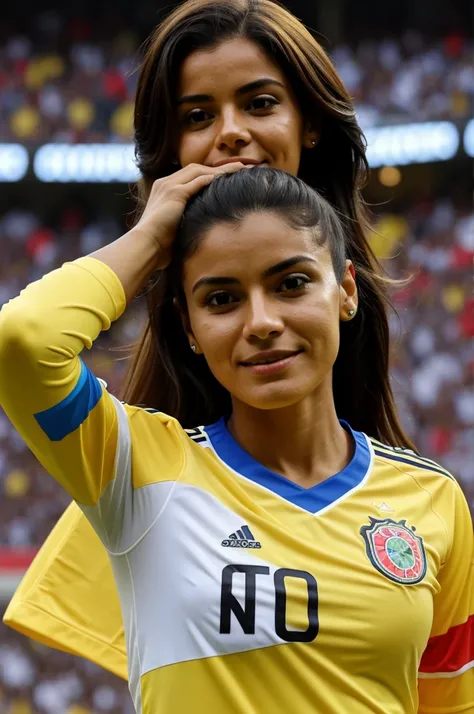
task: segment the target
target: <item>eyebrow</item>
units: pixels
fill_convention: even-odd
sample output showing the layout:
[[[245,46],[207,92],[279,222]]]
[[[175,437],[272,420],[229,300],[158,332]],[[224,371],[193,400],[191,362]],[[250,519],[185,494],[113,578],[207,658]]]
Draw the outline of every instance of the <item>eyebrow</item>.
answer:
[[[317,260],[305,255],[297,255],[280,262],[277,264],[268,268],[263,272],[262,277],[267,278],[278,274],[298,264],[307,263],[317,264]],[[210,277],[204,277],[197,281],[192,290],[193,295],[201,286],[213,286],[234,285],[241,284],[237,278],[221,276],[217,277],[208,276]]]
[[[277,80],[267,77],[262,78],[246,84],[238,88],[235,92],[236,96],[241,96],[269,85],[276,85],[285,88],[285,85]],[[193,95],[184,95],[178,99],[177,106],[187,103],[195,103],[210,102],[214,99],[212,95],[200,94]]]

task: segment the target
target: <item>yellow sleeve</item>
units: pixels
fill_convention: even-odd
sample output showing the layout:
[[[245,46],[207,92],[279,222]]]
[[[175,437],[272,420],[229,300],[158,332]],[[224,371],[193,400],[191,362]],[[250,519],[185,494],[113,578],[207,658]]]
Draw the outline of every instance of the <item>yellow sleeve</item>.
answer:
[[[63,486],[78,503],[87,506],[95,505],[109,482],[113,479],[117,442],[118,425],[117,406],[102,384],[91,372],[79,356],[84,347],[89,348],[102,330],[107,330],[125,309],[125,295],[120,281],[109,267],[94,258],[82,258],[65,265],[31,284],[16,298],[7,303],[0,312],[0,404],[29,447],[49,473]]]
[[[474,714],[474,545],[473,526],[468,506],[459,485],[453,480],[451,488],[447,489],[442,503],[443,519],[447,526],[450,547],[447,558],[438,575],[440,590],[434,600],[434,615],[431,635],[421,661],[419,672],[419,714],[450,714],[455,712]]]
[[[10,602],[3,618],[4,623],[22,634],[43,644],[87,659],[118,676],[127,680],[127,657],[121,607],[109,555],[90,524],[76,503],[71,503],[45,541]]]

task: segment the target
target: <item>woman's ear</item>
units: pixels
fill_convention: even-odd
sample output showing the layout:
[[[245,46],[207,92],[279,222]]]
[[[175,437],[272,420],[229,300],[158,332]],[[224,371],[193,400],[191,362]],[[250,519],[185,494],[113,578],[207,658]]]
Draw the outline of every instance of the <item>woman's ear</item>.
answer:
[[[346,269],[340,285],[340,321],[349,321],[355,317],[358,307],[358,293],[357,289],[355,268],[353,264],[350,260],[346,260]]]
[[[186,308],[182,307],[179,303],[178,299],[175,297],[173,300],[173,305],[178,317],[181,321],[181,323],[188,339],[190,347],[195,354],[202,354],[202,351],[200,349],[191,327],[188,313]]]
[[[318,145],[321,135],[321,127],[320,122],[306,120],[305,122],[303,136],[303,148],[310,149],[314,149]]]

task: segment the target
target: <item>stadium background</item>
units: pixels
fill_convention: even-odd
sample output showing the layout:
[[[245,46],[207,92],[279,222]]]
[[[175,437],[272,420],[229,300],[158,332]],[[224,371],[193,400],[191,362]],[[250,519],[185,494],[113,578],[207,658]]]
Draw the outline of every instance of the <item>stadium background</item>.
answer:
[[[285,4],[310,27],[331,54],[357,106],[359,118],[367,136],[372,174],[365,193],[374,213],[373,245],[392,277],[414,272],[412,283],[391,293],[398,314],[391,317],[394,345],[392,377],[404,425],[423,453],[443,464],[459,478],[474,509],[474,303],[472,289],[474,247],[473,179],[474,133],[474,5],[467,0],[448,5],[440,0],[403,0],[387,5],[372,0],[356,3],[345,0],[289,0]],[[136,174],[131,143],[131,118],[141,44],[168,7],[145,0],[116,0],[113,6],[101,0],[62,3],[24,0],[1,9],[0,31],[0,305],[18,293],[24,285],[67,260],[92,251],[122,234],[134,210],[129,186]],[[89,663],[37,645],[0,625],[0,714],[124,714],[133,711],[125,684]],[[41,469],[0,410],[0,613],[28,563],[66,506],[69,499]],[[141,330],[142,308],[139,299],[85,359],[116,393],[127,362],[115,348],[133,341]]]

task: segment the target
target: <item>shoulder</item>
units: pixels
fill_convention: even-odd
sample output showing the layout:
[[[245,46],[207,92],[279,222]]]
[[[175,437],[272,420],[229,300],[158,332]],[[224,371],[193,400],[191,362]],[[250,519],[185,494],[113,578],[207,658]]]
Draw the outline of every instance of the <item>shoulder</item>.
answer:
[[[133,406],[127,404],[123,404],[128,416],[133,431],[144,432],[148,431],[153,434],[158,438],[164,429],[186,443],[192,442],[203,445],[208,442],[208,437],[204,426],[192,428],[184,428],[177,419],[157,409],[152,408],[139,405]]]
[[[141,406],[134,406],[123,404],[123,408],[127,415],[132,458],[132,469],[135,488],[153,484],[163,481],[171,481],[183,478],[184,469],[189,474],[198,463],[202,466],[203,447],[208,446],[208,440],[203,427],[185,430],[178,420],[158,410]]]
[[[375,438],[369,437],[374,456],[374,461],[383,474],[383,468],[391,468],[397,475],[408,477],[412,484],[416,484],[417,489],[429,494],[431,510],[438,515],[446,527],[447,531],[454,531],[461,521],[470,524],[471,518],[468,503],[461,487],[454,475],[437,462],[418,454],[411,450],[384,444]]]
[[[141,405],[132,405],[122,402],[123,406],[125,409],[130,420],[142,424],[146,424],[155,425],[160,424],[177,426],[175,427],[181,429],[179,422],[174,418],[159,410]]]
[[[434,478],[433,474],[438,476],[441,480],[446,479],[452,482],[457,483],[454,476],[440,464],[430,459],[416,453],[412,450],[385,444],[370,436],[369,438],[375,458],[397,467],[402,471],[409,472],[415,475],[422,477],[423,474],[428,477]]]

